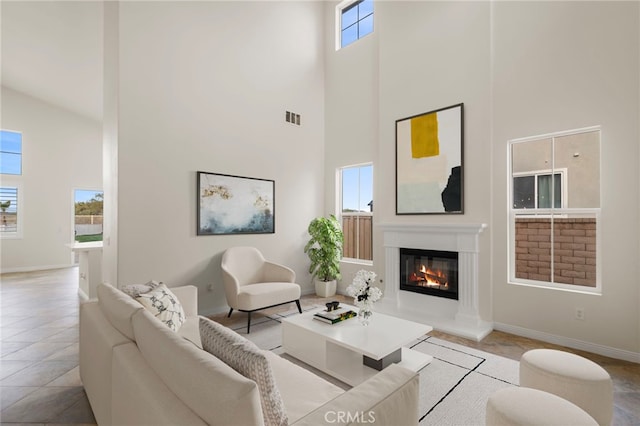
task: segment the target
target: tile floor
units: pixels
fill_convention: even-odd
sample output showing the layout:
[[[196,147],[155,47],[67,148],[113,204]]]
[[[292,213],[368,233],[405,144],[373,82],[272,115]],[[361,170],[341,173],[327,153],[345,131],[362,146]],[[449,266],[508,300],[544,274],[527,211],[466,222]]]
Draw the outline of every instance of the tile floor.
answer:
[[[77,268],[0,275],[0,424],[59,425],[95,425],[95,420],[79,377],[78,360],[78,321]],[[539,347],[548,347],[571,351],[587,357],[602,365],[611,375],[614,382],[614,425],[640,425],[640,365],[573,350],[501,332],[493,332],[480,343],[433,331],[433,336],[517,360],[527,350]],[[246,331],[246,316],[235,312],[229,319],[225,313],[210,317],[235,329],[243,335]],[[252,323],[257,326],[260,322],[269,320],[266,316],[292,307],[284,306],[256,313]],[[312,296],[302,298],[302,307],[325,302],[326,300]],[[339,300],[347,300],[341,296],[334,296]]]
[[[79,377],[78,356],[78,324],[77,267],[52,271],[9,274],[1,275],[0,299],[0,396],[1,406],[0,419],[2,425],[18,423],[37,424],[96,424],[95,420]]]

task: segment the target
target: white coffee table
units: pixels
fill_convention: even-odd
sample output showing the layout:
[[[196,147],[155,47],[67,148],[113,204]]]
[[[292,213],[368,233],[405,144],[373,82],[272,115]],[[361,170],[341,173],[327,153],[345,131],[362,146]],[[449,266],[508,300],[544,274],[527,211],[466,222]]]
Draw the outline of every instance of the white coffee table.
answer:
[[[432,327],[383,314],[375,311],[368,326],[363,326],[357,318],[352,318],[336,324],[329,324],[313,319],[313,314],[323,309],[319,308],[299,315],[293,315],[282,320],[282,336],[283,348],[286,353],[350,385],[355,386],[371,377],[391,362],[395,362],[406,368],[417,372],[432,361],[432,357],[404,346],[432,331]],[[365,358],[368,365],[376,366],[376,369],[364,364]],[[350,307],[357,312],[358,308]]]

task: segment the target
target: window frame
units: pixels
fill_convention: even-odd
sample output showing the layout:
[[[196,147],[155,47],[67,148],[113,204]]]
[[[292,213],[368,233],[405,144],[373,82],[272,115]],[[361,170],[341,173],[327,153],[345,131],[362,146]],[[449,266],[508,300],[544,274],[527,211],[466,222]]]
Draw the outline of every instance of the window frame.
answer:
[[[350,212],[346,214],[343,211],[343,199],[344,195],[343,186],[343,171],[346,169],[352,169],[366,167],[371,167],[372,171],[372,179],[371,184],[372,200],[373,202],[373,194],[374,190],[373,185],[373,170],[374,166],[373,162],[368,162],[364,163],[361,163],[339,167],[336,171],[337,196],[336,209],[336,216],[339,220],[342,228],[344,216],[366,217],[370,217],[372,222],[371,243],[371,252],[372,258],[371,260],[348,257],[344,257],[344,242],[343,245],[343,254],[341,260],[343,262],[366,265],[370,266],[373,265],[373,209],[368,212]],[[360,251],[360,247],[358,243],[356,251],[356,255],[359,256]],[[359,195],[360,197],[361,188],[359,183],[358,188]],[[361,228],[357,225],[357,232]]]
[[[601,261],[602,257],[601,218],[601,197],[599,207],[589,208],[573,208],[567,207],[569,194],[567,182],[568,168],[562,179],[562,208],[514,208],[514,177],[534,173],[524,172],[513,173],[512,145],[519,143],[548,139],[552,139],[552,168],[544,170],[549,174],[554,174],[565,169],[563,168],[554,168],[554,146],[556,138],[592,132],[598,132],[598,162],[602,171],[602,130],[600,125],[509,140],[507,144],[507,194],[508,230],[507,240],[508,252],[507,283],[513,285],[517,285],[595,295],[602,295],[602,272]],[[596,225],[595,235],[596,241],[596,286],[592,287],[584,285],[554,282],[554,257],[553,228],[554,218],[562,219],[571,218],[594,218]],[[551,265],[550,281],[541,281],[516,277],[516,221],[517,217],[526,218],[539,218],[550,219],[552,232],[550,236],[551,248]],[[597,182],[599,194],[602,194],[602,181],[601,176]]]
[[[345,46],[342,46],[342,19],[343,13],[357,6],[365,0],[344,0],[336,6],[335,13],[335,50],[337,51],[342,49],[373,33],[375,26],[375,19],[372,25],[372,31],[361,36],[358,34],[357,38]],[[372,8],[372,13],[364,17],[356,19],[354,25],[360,26],[361,21],[370,16],[375,17],[375,12]],[[371,0],[372,4],[375,2]]]

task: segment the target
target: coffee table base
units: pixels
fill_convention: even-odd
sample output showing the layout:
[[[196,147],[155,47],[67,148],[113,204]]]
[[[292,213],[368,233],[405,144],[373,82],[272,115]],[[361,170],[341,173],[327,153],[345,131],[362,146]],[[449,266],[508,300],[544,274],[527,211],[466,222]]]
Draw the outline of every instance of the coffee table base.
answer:
[[[401,362],[402,358],[402,347],[392,353],[378,360],[369,357],[363,354],[363,363],[367,366],[375,369],[380,371],[387,367],[393,363],[397,363]]]

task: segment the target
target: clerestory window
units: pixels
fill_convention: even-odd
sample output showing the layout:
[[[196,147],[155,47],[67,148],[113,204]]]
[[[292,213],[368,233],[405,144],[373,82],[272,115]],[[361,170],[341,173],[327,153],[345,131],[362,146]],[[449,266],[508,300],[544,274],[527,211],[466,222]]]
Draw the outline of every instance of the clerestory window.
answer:
[[[8,130],[0,130],[0,174],[18,175],[22,175],[22,133]]]
[[[350,0],[341,2],[336,8],[336,30],[337,37],[336,50],[344,47],[373,32],[373,21],[374,13],[373,0],[363,0],[357,1]]]

